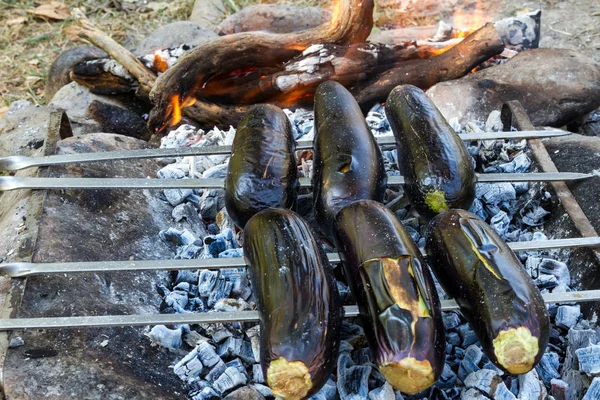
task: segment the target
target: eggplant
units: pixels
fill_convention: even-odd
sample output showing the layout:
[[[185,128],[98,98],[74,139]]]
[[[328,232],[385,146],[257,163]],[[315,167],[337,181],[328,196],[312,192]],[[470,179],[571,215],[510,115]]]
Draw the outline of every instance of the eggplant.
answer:
[[[423,90],[411,85],[402,85],[393,89],[386,101],[385,111],[396,140],[399,164],[399,168],[405,180],[404,188],[408,198],[419,214],[427,219],[453,208],[469,209],[475,198],[475,174],[471,157],[464,143],[445,119]]]
[[[445,333],[438,295],[430,272],[417,246],[410,235],[391,210],[377,202],[366,200],[355,202],[343,208],[336,216],[334,226],[334,238],[352,294],[358,304],[365,334],[376,364],[382,374],[393,387],[409,395],[416,394],[433,385],[443,371],[445,360]]]
[[[294,206],[297,198],[298,181],[295,154],[295,143],[290,122],[284,112],[276,106],[260,104],[252,107],[244,116],[238,126],[232,147],[232,153],[225,182],[225,204],[229,214],[238,227],[243,229],[248,220],[259,211],[270,208],[290,208]]]
[[[366,122],[359,106],[350,92],[337,82],[329,81],[321,84],[317,89],[314,100],[315,127],[312,186],[314,199],[315,216],[324,235],[331,237],[331,229],[336,213],[345,205],[357,200],[369,199],[383,202],[387,180],[381,152]]]
[[[342,319],[342,307],[335,279],[325,254],[305,221],[293,211],[280,209],[269,209],[258,213],[249,220],[244,230],[244,253],[248,264],[252,286],[256,296],[260,319],[260,355],[263,372],[269,386],[273,391],[274,396],[287,400],[301,400],[316,394],[328,380],[336,365],[340,342],[340,331]]]
[[[522,374],[531,370],[540,360],[547,346],[549,335],[549,318],[542,296],[516,256],[493,228],[473,214],[463,210],[451,210],[434,218],[428,227],[426,247],[430,262],[435,274],[446,293],[455,299],[461,311],[473,328],[487,357],[498,367],[512,374]]]

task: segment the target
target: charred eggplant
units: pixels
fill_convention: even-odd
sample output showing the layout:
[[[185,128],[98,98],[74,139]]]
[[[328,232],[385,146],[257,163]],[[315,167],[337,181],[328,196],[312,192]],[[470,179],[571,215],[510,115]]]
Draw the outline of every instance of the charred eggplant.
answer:
[[[381,152],[366,122],[359,106],[353,96],[340,83],[329,81],[320,85],[316,92],[314,101],[315,129],[312,186],[313,190],[315,213],[322,232],[329,236],[335,215],[345,205],[357,200],[369,199],[383,202],[387,179]]]
[[[411,85],[401,85],[392,90],[385,105],[386,113],[396,139],[400,170],[405,180],[405,190],[411,203],[423,217],[429,218],[453,208],[469,209],[475,197],[475,174],[471,158],[463,142],[426,94],[420,89]]]
[[[549,336],[549,325],[548,314],[541,294],[512,251],[493,229],[475,215],[463,210],[451,210],[432,219],[428,228],[426,248],[430,258],[430,263],[440,283],[449,296],[456,300],[463,314],[470,323],[481,343],[485,353],[495,365],[512,374],[522,374],[531,370],[540,360],[545,350]]]
[[[416,244],[401,223],[389,209],[374,201],[357,201],[343,208],[336,216],[334,226],[335,242],[343,262],[344,270],[352,292],[358,304],[366,337],[379,370],[392,386],[407,394],[415,394],[433,385],[443,370],[445,359],[445,335],[438,296],[430,273]]]
[[[294,206],[296,200],[298,183],[295,156],[295,144],[289,120],[282,110],[274,106],[268,105],[256,105],[245,114],[238,127],[232,148],[232,155],[229,163],[227,176],[225,180],[225,202],[228,213],[239,227],[243,229],[248,220],[259,211],[270,208],[290,208]]]
[[[244,230],[244,253],[248,263],[252,285],[256,295],[260,319],[261,340],[260,347],[262,368],[267,381],[275,396],[287,400],[297,400],[304,399],[319,391],[329,378],[337,362],[342,311],[335,280],[326,256],[305,221],[292,211],[279,209],[261,211],[249,220]]]

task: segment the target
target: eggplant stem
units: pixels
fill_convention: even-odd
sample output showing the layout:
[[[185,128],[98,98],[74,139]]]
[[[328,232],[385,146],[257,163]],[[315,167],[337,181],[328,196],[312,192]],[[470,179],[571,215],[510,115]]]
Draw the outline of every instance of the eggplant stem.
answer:
[[[493,342],[494,352],[499,364],[511,374],[522,374],[526,373],[532,369],[535,363],[539,350],[538,338],[532,335],[530,330],[526,327],[518,327],[500,332]]]
[[[388,363],[380,366],[380,372],[389,383],[396,389],[409,395],[414,395],[426,389],[434,384],[436,380],[435,374],[429,360],[420,361],[412,357],[407,357],[401,360]]]

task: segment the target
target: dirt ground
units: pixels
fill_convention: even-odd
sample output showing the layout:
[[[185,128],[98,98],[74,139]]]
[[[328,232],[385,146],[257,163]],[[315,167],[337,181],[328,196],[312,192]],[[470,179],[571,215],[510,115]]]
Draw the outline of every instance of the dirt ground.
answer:
[[[31,13],[37,6],[50,1],[12,0],[0,0],[0,115],[15,100],[26,99],[38,104],[45,104],[44,89],[48,69],[56,56],[69,47],[79,44],[72,41],[68,34],[69,19],[57,20],[37,17]],[[381,7],[375,12],[375,17],[379,22],[395,18],[402,21],[402,25],[427,25],[442,19],[452,22],[452,15],[459,9],[467,13],[467,21],[472,20],[472,15],[483,14],[486,20],[493,20],[542,8],[542,47],[561,47],[578,49],[600,62],[600,3],[592,0],[550,0],[540,1],[518,0],[439,0],[439,12],[424,17],[396,10],[404,8],[412,0],[379,0]],[[194,0],[173,0],[168,2],[127,0],[60,0],[66,7],[61,11],[64,15],[71,7],[82,7],[90,19],[126,47],[131,47],[147,34],[158,27],[173,21],[187,19],[192,9]],[[246,5],[260,2],[298,4],[306,5],[317,4],[328,6],[329,0],[222,0],[222,13],[226,15]],[[424,0],[434,4],[438,0]]]

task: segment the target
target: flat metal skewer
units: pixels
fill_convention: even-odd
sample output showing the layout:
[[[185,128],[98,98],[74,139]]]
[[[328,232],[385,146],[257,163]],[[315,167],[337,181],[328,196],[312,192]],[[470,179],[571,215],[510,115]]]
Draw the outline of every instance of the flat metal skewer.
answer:
[[[239,258],[217,259],[169,260],[98,261],[94,262],[72,262],[38,263],[15,262],[0,264],[0,276],[7,276],[15,278],[46,274],[98,272],[135,271],[172,270],[190,270],[236,268],[247,268],[244,258]],[[600,245],[600,237],[575,238],[535,241],[512,242],[507,245],[514,251],[539,250],[557,248],[592,247]],[[328,253],[327,257],[332,264],[342,261],[337,253]],[[420,250],[426,255],[424,249]]]
[[[227,155],[231,153],[231,146],[207,146],[203,147],[193,147],[133,150],[55,155],[38,157],[16,156],[0,157],[0,171],[14,171],[34,167],[50,166],[70,164],[131,159],[166,158],[194,156]],[[472,133],[459,135],[464,141],[483,140],[518,139],[545,138],[550,137],[565,136],[572,133],[562,130],[548,130],[544,131],[529,131]],[[395,145],[395,140],[393,136],[386,135],[375,137],[380,145]],[[296,150],[308,149],[312,148],[312,140],[299,140],[296,146]]]
[[[198,324],[211,323],[254,322],[259,322],[259,315],[257,311],[242,311],[238,312],[218,312],[170,314],[124,315],[65,317],[26,318],[8,319],[0,319],[0,331],[20,329],[49,329],[70,328],[135,326],[158,325]],[[591,290],[587,291],[543,294],[544,301],[548,304],[552,303],[591,302],[600,300],[600,290]],[[443,300],[441,304],[442,311],[458,310],[458,306],[454,300]],[[345,317],[355,317],[359,315],[358,306],[344,306]]]
[[[221,179],[180,179],[128,178],[25,178],[8,176],[10,177],[0,177],[0,191],[7,191],[21,189],[177,189],[188,188],[192,189],[223,188],[225,182]],[[477,182],[541,182],[564,181],[573,181],[591,178],[592,174],[564,172],[551,172],[547,173],[485,173],[476,175]],[[405,181],[402,176],[389,176],[387,185],[392,186],[403,185]],[[300,178],[300,187],[311,188],[311,181],[306,178]]]

